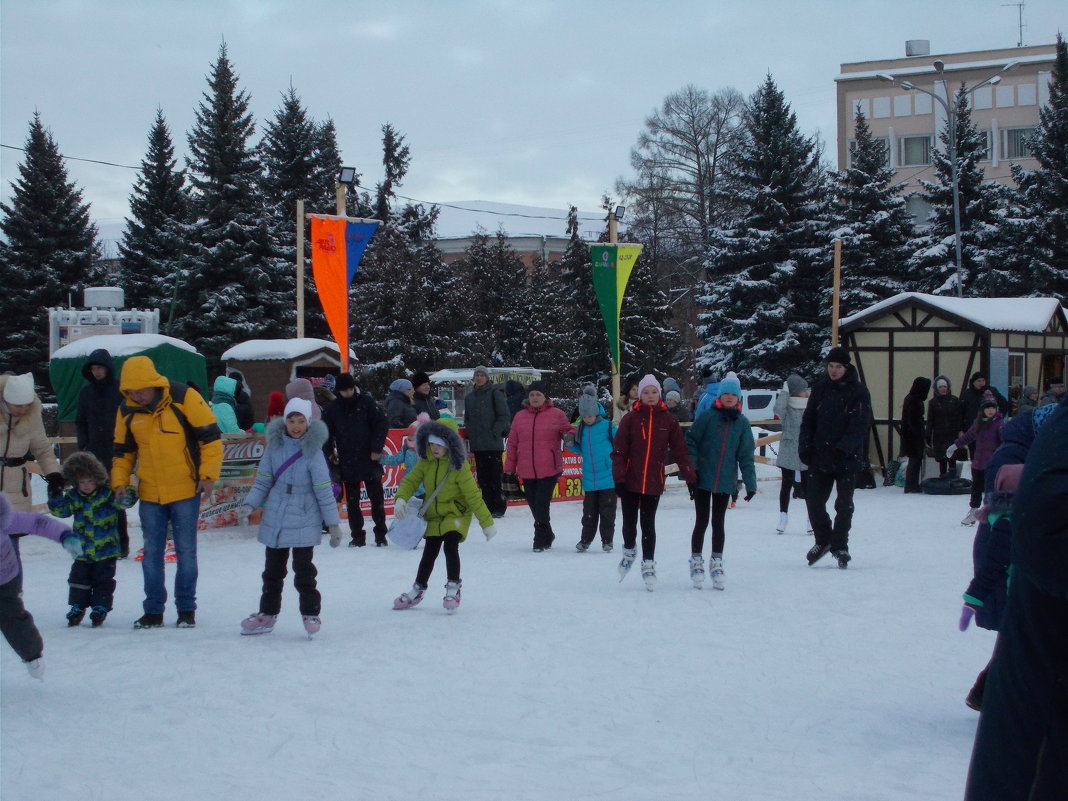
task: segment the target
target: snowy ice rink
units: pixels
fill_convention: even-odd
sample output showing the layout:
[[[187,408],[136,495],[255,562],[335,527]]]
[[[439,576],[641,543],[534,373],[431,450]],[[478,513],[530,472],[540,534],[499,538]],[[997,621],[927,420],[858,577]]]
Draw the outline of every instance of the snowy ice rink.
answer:
[[[462,550],[463,604],[453,617],[443,611],[444,562],[440,558],[424,603],[411,611],[391,611],[391,600],[412,584],[419,553],[395,548],[317,548],[323,629],[313,642],[305,638],[291,585],[274,634],[242,638],[238,624],[257,607],[264,552],[249,530],[201,536],[198,628],[178,631],[169,605],[166,630],[133,631],[142,601],[140,564],[120,561],[115,610],[101,629],[65,626],[68,557],[56,544],[23,538],[26,601],[45,637],[46,681],[33,681],[6,643],[2,648],[2,797],[6,800],[206,801],[210,799],[433,799],[437,801],[691,799],[735,801],[935,801],[961,798],[977,716],[962,701],[995,642],[990,631],[956,631],[974,530],[959,526],[967,497],[904,496],[897,487],[857,492],[850,570],[840,571],[829,557],[809,569],[802,502],[794,501],[789,532],[775,535],[777,482],[762,482],[760,495],[727,514],[726,592],[692,589],[687,566],[693,510],[684,490],[670,490],[659,507],[658,588],[647,592],[636,569],[619,583],[620,534],[614,553],[576,553],[580,503],[553,504],[556,545],[548,554],[531,554],[531,518],[526,508],[512,508],[488,544],[476,526]]]

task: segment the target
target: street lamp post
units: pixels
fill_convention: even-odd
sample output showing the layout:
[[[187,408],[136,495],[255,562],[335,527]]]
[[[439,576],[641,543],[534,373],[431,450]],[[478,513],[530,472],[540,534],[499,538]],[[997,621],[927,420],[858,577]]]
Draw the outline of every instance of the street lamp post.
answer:
[[[945,76],[945,63],[941,60],[935,60],[932,65],[945,88],[945,98],[905,80],[900,80],[886,73],[881,73],[876,76],[881,80],[896,84],[907,91],[917,91],[929,96],[939,103],[946,112],[949,130],[948,139],[948,154],[951,166],[951,174],[957,295],[963,297],[963,277],[961,223],[959,191],[959,167],[957,155],[957,120],[960,100],[971,95],[984,86],[1000,83],[1002,74],[1018,66],[1019,62],[1015,60],[1008,62],[999,72],[970,88],[965,88],[961,93],[955,93],[951,103],[949,97],[949,86]]]

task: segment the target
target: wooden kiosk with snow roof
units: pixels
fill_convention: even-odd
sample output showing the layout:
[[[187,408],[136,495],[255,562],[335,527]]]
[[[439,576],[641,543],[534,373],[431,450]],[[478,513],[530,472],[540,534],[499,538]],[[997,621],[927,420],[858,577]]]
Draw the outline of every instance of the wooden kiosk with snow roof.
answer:
[[[240,343],[225,351],[221,357],[227,369],[235,369],[241,372],[249,389],[256,421],[262,422],[265,418],[269,394],[274,391],[283,392],[286,384],[297,378],[307,378],[317,384],[326,374],[338,374],[341,370],[340,350],[334,342],[316,338],[294,338],[277,340],[255,339]],[[356,358],[350,351],[350,362]]]
[[[946,376],[952,381],[952,393],[959,396],[974,371],[986,373],[989,382],[1015,403],[1023,387],[1030,384],[1043,388],[1052,377],[1064,377],[1068,352],[1068,320],[1059,301],[1052,298],[959,298],[916,293],[900,293],[839,321],[841,343],[849,349],[861,379],[871,392],[874,422],[869,452],[870,462],[885,467],[886,461],[897,457],[900,441],[900,415],[902,403],[915,377]]]

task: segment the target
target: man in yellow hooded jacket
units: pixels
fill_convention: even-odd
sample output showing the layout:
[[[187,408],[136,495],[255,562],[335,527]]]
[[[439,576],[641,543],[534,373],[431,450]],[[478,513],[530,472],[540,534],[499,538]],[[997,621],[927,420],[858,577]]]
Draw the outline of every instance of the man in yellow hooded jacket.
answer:
[[[220,473],[223,453],[220,430],[209,406],[196,391],[185,385],[172,382],[160,374],[149,357],[136,355],[124,362],[119,385],[124,401],[117,410],[112,480],[117,499],[130,492],[130,481],[136,465],[140,516],[144,545],[143,571],[145,592],[144,615],[134,623],[134,628],[157,628],[163,626],[163,613],[167,598],[164,568],[164,554],[168,524],[172,531],[176,553],[175,602],[178,628],[195,627],[197,568],[197,523],[201,496],[209,494]]]

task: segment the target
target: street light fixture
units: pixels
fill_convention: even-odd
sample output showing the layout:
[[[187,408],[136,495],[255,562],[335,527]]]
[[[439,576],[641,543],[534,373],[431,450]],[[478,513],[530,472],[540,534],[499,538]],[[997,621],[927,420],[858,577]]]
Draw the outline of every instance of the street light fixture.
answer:
[[[1009,61],[998,73],[959,93],[954,93],[954,100],[949,103],[949,86],[945,76],[945,64],[941,59],[933,61],[932,66],[945,87],[946,99],[907,80],[900,80],[886,73],[879,73],[876,77],[880,80],[896,84],[908,91],[918,91],[931,97],[943,107],[947,116],[949,132],[948,139],[952,189],[957,296],[963,297],[963,277],[959,190],[959,169],[957,157],[957,132],[956,125],[960,100],[971,95],[977,90],[988,85],[995,85],[1001,81],[1001,75],[1015,68],[1021,63],[1017,60]]]

